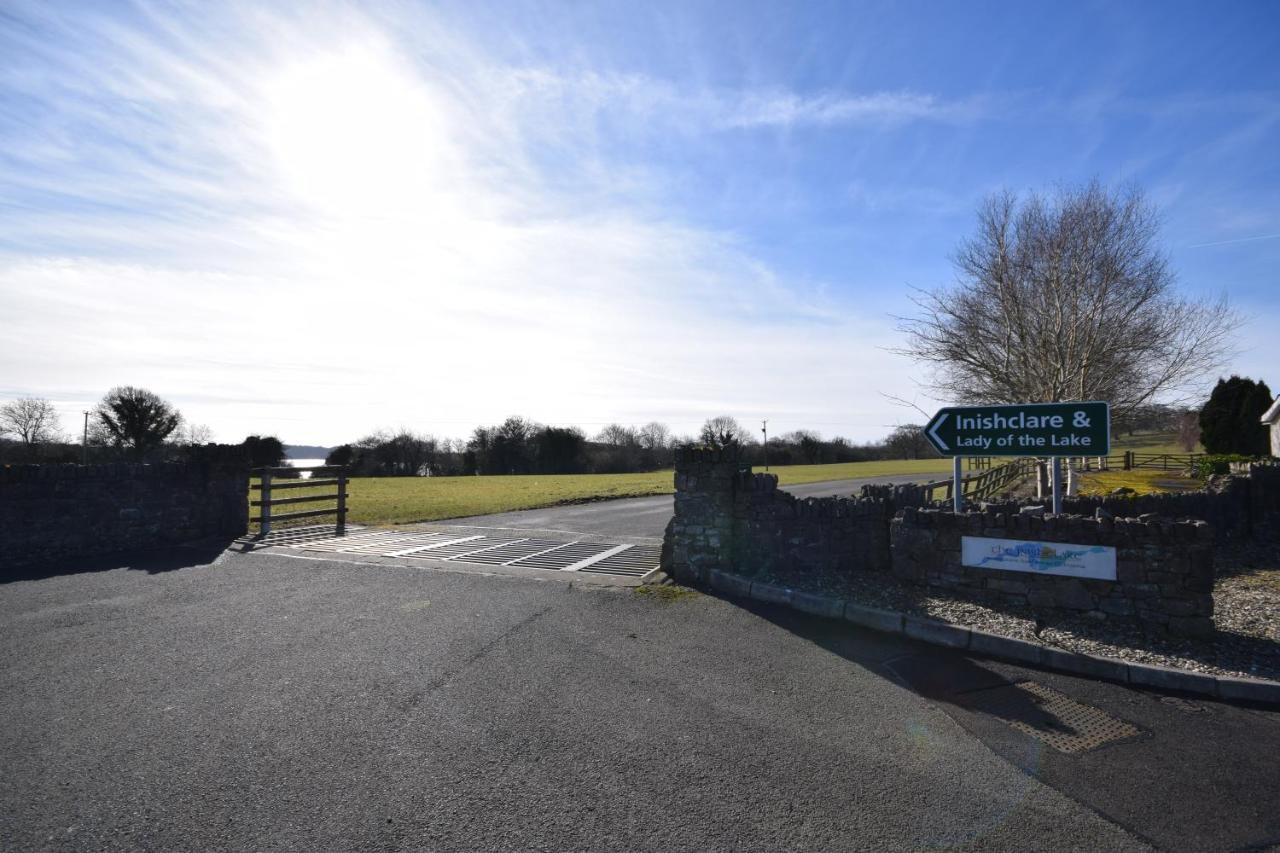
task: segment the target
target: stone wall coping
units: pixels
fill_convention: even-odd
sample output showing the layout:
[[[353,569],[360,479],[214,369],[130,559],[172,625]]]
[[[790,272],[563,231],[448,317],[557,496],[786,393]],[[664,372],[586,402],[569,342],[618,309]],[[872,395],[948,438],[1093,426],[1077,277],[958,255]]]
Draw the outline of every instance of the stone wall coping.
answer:
[[[730,596],[786,606],[799,611],[831,618],[839,612],[845,622],[882,632],[907,636],[918,641],[1069,674],[1149,689],[1197,694],[1222,700],[1280,708],[1280,681],[1219,676],[1074,652],[968,628],[916,615],[869,607],[833,596],[799,591],[720,570],[709,572],[709,587]]]
[[[893,521],[900,521],[920,527],[954,528],[958,529],[972,526],[975,520],[981,520],[983,528],[998,527],[1032,526],[1031,518],[1039,521],[1037,533],[1051,533],[1071,534],[1073,529],[1088,525],[1103,529],[1118,524],[1159,529],[1193,530],[1201,536],[1211,532],[1211,525],[1206,521],[1194,518],[1176,518],[1155,514],[1132,517],[1099,518],[1095,516],[1069,513],[1028,515],[981,509],[966,510],[956,513],[953,509],[941,507],[904,507],[896,512]],[[1013,518],[1019,518],[1021,523],[1014,523]],[[1064,525],[1063,529],[1055,529],[1059,525]]]
[[[48,464],[14,464],[0,465],[0,484],[43,483],[54,481],[114,480],[119,481],[164,478],[179,478],[196,474],[205,475],[212,469],[224,468],[247,477],[249,473],[249,457],[242,445],[205,445],[185,449],[186,459],[151,463],[125,461],[84,465],[70,463]]]
[[[674,463],[677,468],[689,465],[700,464],[710,464],[731,462],[735,463],[741,461],[741,449],[737,447],[718,448],[695,446],[682,446],[674,449]]]

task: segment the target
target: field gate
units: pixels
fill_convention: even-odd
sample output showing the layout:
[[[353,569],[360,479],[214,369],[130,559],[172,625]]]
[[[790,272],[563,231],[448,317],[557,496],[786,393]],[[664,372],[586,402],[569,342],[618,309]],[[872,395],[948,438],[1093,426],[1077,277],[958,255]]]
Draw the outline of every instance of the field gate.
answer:
[[[259,478],[259,483],[251,486],[251,490],[258,493],[258,499],[251,501],[251,506],[258,508],[258,514],[249,519],[260,524],[259,535],[270,534],[273,522],[289,521],[335,515],[335,535],[345,535],[347,504],[347,490],[348,476],[346,466],[284,467],[255,468],[252,473]],[[275,507],[289,507],[324,501],[335,503],[330,507],[276,513]],[[320,494],[307,494],[296,497],[287,496],[294,490],[326,488],[336,486],[336,492]],[[304,472],[310,472],[310,478],[299,477]],[[283,492],[285,496],[277,498],[277,492]]]

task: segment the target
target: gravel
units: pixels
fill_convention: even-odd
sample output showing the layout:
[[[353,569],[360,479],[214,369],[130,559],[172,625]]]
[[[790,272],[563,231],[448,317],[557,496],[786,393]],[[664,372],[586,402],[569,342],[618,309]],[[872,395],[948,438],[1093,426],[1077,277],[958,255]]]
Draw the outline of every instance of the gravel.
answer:
[[[763,579],[796,588],[837,596],[862,604],[930,618],[1061,649],[1208,674],[1280,680],[1280,545],[1267,545],[1234,545],[1220,548],[1216,555],[1215,616],[1216,636],[1201,640],[1174,638],[1148,634],[1135,622],[1116,621],[1100,622],[1086,616],[1056,615],[1038,617],[1029,610],[1012,608],[997,610],[955,593],[915,587],[883,575],[859,575],[846,578],[817,578],[781,573]]]

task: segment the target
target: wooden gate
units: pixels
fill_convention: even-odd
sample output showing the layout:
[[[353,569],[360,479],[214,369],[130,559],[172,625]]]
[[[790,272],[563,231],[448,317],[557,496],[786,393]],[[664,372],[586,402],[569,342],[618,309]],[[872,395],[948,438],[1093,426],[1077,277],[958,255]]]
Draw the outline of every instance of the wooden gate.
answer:
[[[273,522],[288,521],[329,516],[335,516],[335,534],[344,536],[347,507],[347,470],[345,466],[286,467],[255,468],[253,474],[259,478],[259,483],[250,487],[259,494],[258,500],[251,500],[251,506],[258,508],[258,514],[250,519],[260,525],[259,535],[269,534]],[[276,513],[274,507],[289,507],[322,501],[335,503],[331,507]],[[296,497],[287,496],[294,490],[323,488],[336,487],[336,492],[320,494],[308,494]],[[299,478],[303,472],[310,472],[310,478]],[[276,492],[285,492],[285,497],[277,497]]]

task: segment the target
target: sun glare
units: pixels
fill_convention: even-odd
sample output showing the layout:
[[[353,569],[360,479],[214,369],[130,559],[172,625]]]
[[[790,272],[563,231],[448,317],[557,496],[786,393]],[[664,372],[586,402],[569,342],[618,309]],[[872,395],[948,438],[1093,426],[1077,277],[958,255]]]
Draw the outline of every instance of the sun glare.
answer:
[[[267,85],[265,122],[268,145],[286,191],[327,215],[363,217],[429,215],[447,174],[447,128],[444,111],[425,87],[389,53],[362,46],[290,65]]]

